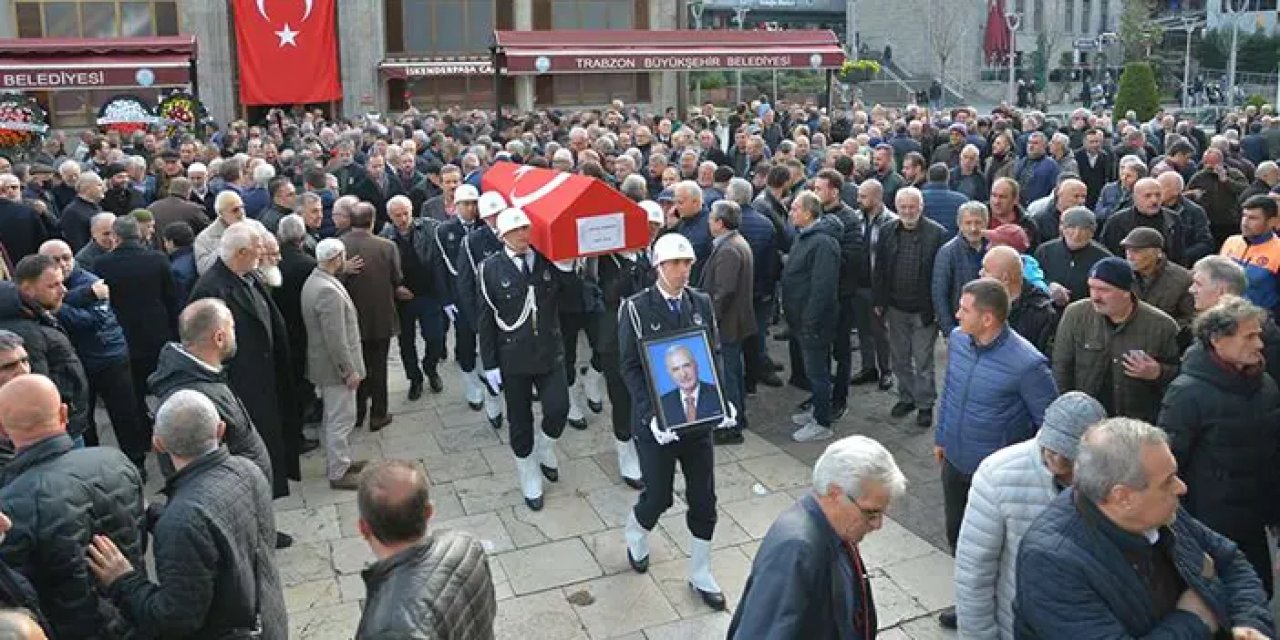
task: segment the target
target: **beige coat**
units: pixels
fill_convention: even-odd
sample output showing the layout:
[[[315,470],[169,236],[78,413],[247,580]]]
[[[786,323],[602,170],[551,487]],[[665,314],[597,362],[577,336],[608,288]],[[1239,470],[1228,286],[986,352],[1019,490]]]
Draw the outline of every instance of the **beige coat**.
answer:
[[[306,376],[314,384],[321,387],[341,385],[352,371],[362,378],[366,376],[356,310],[345,288],[337,278],[318,268],[313,271],[304,284],[301,295],[301,310],[307,335]]]

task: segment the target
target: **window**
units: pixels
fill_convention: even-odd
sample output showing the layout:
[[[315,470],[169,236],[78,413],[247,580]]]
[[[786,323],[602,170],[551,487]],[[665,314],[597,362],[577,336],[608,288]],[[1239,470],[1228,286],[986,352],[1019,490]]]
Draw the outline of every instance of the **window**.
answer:
[[[1110,21],[1110,0],[1100,0],[1099,21],[1099,33],[1108,31],[1108,25]]]
[[[1237,9],[1244,11],[1264,11],[1271,12],[1277,10],[1277,0],[1221,0],[1221,13],[1230,13]]]
[[[1045,25],[1044,14],[1045,13],[1044,0],[1034,0],[1033,25],[1033,29],[1038,33],[1043,33]]]
[[[1064,0],[1064,31],[1067,33],[1076,33],[1075,18],[1075,0]]]
[[[632,0],[551,0],[551,29],[630,29],[636,27],[636,3]]]
[[[388,54],[415,54],[442,55],[487,53],[492,41],[492,33],[495,28],[495,2],[511,2],[511,0],[400,0],[385,3]]]
[[[129,1],[113,0],[81,0],[77,1],[23,0],[14,3],[20,38],[67,37],[101,38],[163,36],[178,35],[177,3],[173,0]]]
[[[88,90],[86,91],[53,91],[47,93],[49,102],[42,103],[50,107],[50,124],[59,128],[71,128],[94,127],[101,106],[121,92],[117,90]],[[155,104],[161,93],[160,89],[137,88],[129,92],[150,104]]]
[[[1094,33],[1091,17],[1092,0],[1081,0],[1081,33],[1090,34]]]

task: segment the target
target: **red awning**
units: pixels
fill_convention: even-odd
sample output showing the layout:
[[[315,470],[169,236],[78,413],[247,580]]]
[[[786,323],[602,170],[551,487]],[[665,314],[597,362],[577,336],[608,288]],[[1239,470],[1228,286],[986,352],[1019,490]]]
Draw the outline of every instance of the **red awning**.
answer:
[[[846,58],[835,34],[829,30],[763,31],[706,30],[702,31],[593,30],[568,30],[564,31],[495,31],[495,51],[497,63],[506,75],[581,73],[626,73],[675,70],[751,69],[823,69],[839,67]]]
[[[492,59],[487,56],[458,56],[456,57],[426,57],[385,59],[377,65],[383,76],[389,78],[412,79],[427,77],[493,75]]]
[[[0,39],[0,90],[97,89],[111,89],[184,86],[190,83],[190,70],[196,47],[194,37],[175,37],[99,39],[58,38],[46,39]]]

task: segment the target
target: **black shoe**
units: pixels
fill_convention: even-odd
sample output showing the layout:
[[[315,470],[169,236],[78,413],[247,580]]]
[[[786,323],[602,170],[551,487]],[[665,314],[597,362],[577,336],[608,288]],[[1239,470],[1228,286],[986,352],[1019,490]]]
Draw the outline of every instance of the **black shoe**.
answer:
[[[868,369],[860,372],[850,380],[850,385],[857,386],[869,384],[877,382],[881,379],[878,371],[874,369]]]
[[[559,481],[559,474],[558,469],[539,464],[540,469],[542,474],[548,481],[555,482]]]
[[[471,411],[480,411],[483,407],[483,401],[479,402],[475,402],[475,403],[468,401],[468,406]]]
[[[300,448],[300,453],[305,454],[320,448],[320,441],[317,439],[304,438]]]
[[[589,410],[594,413],[598,414],[602,413],[603,409],[603,401],[594,401],[588,400],[587,402]]]
[[[533,511],[541,511],[543,507],[544,503],[542,496],[535,498],[524,498],[525,504]]]
[[[625,484],[633,489],[642,491],[645,487],[644,480],[640,479],[629,478],[625,476],[622,476],[622,480],[623,480]]]
[[[294,542],[293,537],[283,532],[277,531],[276,536],[275,548],[279,550],[288,548],[292,546]]]
[[[632,569],[638,573],[646,573],[649,567],[649,557],[647,556],[641,559],[637,560],[633,558],[628,547],[627,550],[627,559]]]
[[[504,418],[503,414],[496,415],[498,416],[488,418],[490,425],[495,429],[501,429],[504,424]]]
[[[585,417],[577,420],[571,419],[567,420],[567,424],[572,427],[578,430],[584,430],[588,428],[588,424]]]
[[[701,598],[705,604],[714,610],[719,611],[725,610],[726,606],[726,601],[722,592],[716,592],[704,591],[689,583],[689,585]]]
[[[933,420],[933,410],[932,405],[928,407],[920,408],[917,414],[916,421],[916,425],[921,428],[927,429],[932,426]]]
[[[939,613],[938,620],[941,627],[948,629],[957,629],[957,616],[955,607],[950,607]]]
[[[844,417],[847,412],[847,405],[842,404],[840,405],[833,405],[831,411],[831,421],[833,422],[839,420]]]
[[[756,396],[758,392],[756,384],[746,384],[745,387],[744,392],[747,396],[752,397]]]
[[[364,425],[365,416],[363,412],[358,412],[356,418],[355,422],[353,426],[354,429],[359,429]]]
[[[423,381],[420,379],[416,380],[412,380],[410,386],[408,393],[408,401],[414,401],[418,400],[422,397],[423,391]]]
[[[759,377],[758,382],[767,386],[777,388],[784,386],[784,383],[775,371],[768,371],[763,375]]]
[[[882,391],[889,391],[893,386],[895,381],[892,373],[884,374],[880,377],[878,388]]]
[[[713,434],[714,445],[732,445],[743,444],[745,440],[739,428],[733,427],[734,428],[714,429]]]
[[[806,412],[811,410],[813,406],[812,395],[797,405],[797,409],[802,412]]]
[[[430,390],[434,393],[441,393],[444,389],[444,384],[439,374],[433,371],[427,373]]]
[[[890,415],[894,418],[901,418],[917,408],[916,407],[913,402],[899,401],[891,408]]]

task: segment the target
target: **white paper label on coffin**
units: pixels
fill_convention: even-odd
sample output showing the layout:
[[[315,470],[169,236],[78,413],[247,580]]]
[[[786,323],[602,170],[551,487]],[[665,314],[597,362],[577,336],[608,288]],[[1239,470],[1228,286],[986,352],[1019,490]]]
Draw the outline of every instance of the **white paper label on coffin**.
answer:
[[[625,218],[622,212],[610,214],[593,216],[577,219],[577,238],[578,252],[582,254],[617,251],[625,247]]]

